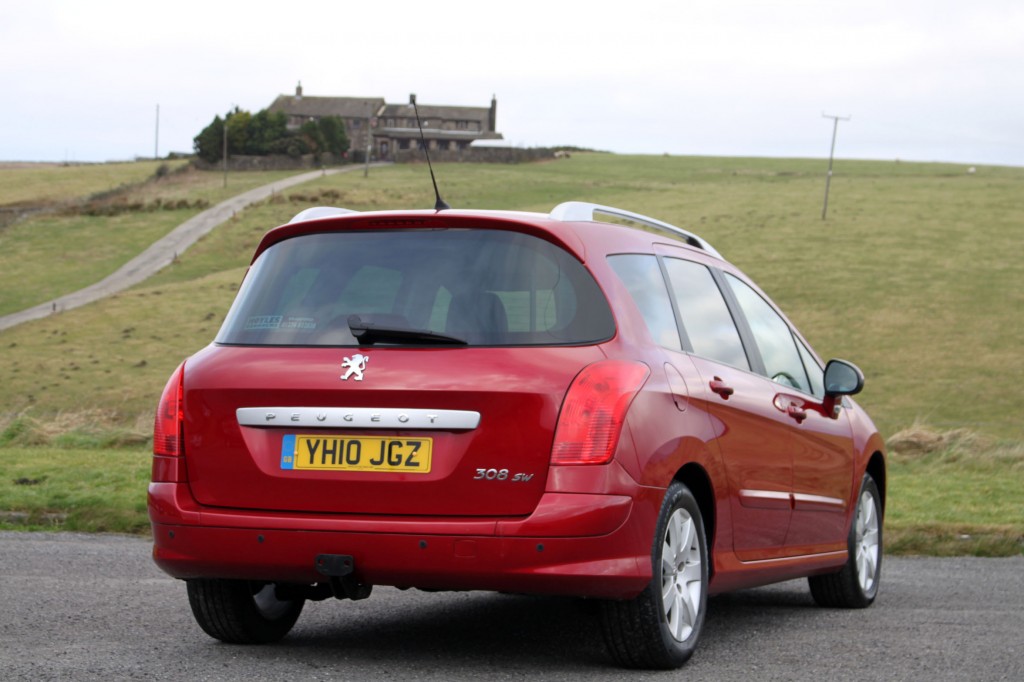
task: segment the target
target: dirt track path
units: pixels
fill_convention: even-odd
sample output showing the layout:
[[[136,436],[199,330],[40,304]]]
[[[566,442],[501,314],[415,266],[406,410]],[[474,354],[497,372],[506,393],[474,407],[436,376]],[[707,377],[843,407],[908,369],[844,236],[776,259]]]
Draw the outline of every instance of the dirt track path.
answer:
[[[184,222],[113,273],[95,284],[27,309],[0,317],[0,331],[28,321],[44,318],[52,314],[86,305],[126,289],[145,280],[169,264],[200,238],[248,206],[290,187],[307,182],[322,176],[363,169],[362,165],[313,171],[294,176],[248,191],[222,202]]]

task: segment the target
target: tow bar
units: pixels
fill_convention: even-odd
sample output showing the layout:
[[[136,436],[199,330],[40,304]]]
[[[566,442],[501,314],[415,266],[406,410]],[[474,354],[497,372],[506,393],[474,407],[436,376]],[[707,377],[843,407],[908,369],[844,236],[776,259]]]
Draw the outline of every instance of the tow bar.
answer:
[[[372,585],[363,585],[354,578],[354,558],[349,555],[322,554],[317,556],[315,563],[316,570],[321,574],[329,578],[329,582],[334,596],[338,599],[360,600],[369,597],[372,589]]]

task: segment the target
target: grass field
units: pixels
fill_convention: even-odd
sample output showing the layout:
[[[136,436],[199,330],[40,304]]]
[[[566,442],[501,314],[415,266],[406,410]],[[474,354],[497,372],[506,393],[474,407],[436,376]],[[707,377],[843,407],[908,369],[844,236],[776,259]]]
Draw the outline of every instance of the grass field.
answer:
[[[114,215],[90,215],[78,209],[40,215],[0,229],[0,315],[15,312],[77,290],[101,280],[172,229],[209,206],[242,192],[294,174],[282,171],[229,174],[229,187],[223,188],[223,175],[193,171],[170,174],[160,179],[138,184],[100,202],[91,213],[109,212]],[[35,185],[42,185],[40,168],[7,170],[8,175],[27,173]],[[19,193],[18,184],[12,189],[0,186],[0,204]],[[68,189],[81,191],[89,185],[80,177],[78,184]],[[57,166],[51,170],[59,177],[67,169]],[[107,165],[95,166],[96,172],[108,172]],[[125,210],[138,206],[143,210]]]
[[[497,208],[548,211],[561,200],[584,199],[646,213],[698,232],[755,279],[787,311],[822,356],[850,358],[865,370],[868,385],[860,398],[886,436],[921,422],[937,432],[966,428],[988,444],[975,450],[985,465],[971,470],[972,449],[951,460],[943,455],[893,460],[893,505],[890,510],[890,540],[914,552],[922,540],[935,551],[974,551],[961,536],[1010,537],[1011,548],[1024,533],[1022,424],[1018,407],[1024,400],[1024,362],[1019,351],[1024,324],[1024,270],[1018,261],[1024,242],[1024,168],[980,167],[972,174],[955,165],[837,161],[827,221],[821,221],[824,163],[806,160],[576,155],[565,161],[524,165],[439,164],[436,171],[443,196],[455,208]],[[246,211],[196,244],[175,264],[142,285],[103,302],[0,332],[0,410],[8,427],[19,419],[100,409],[103,421],[119,429],[148,428],[147,418],[167,377],[182,358],[209,342],[218,327],[260,235],[310,205],[329,204],[364,210],[432,207],[433,197],[425,165],[409,165],[317,179]],[[21,257],[21,267],[38,269],[42,281],[58,277],[58,265],[39,258],[47,245]],[[0,447],[0,462],[25,443],[17,438]],[[967,501],[927,504],[939,490],[946,501],[966,494]],[[995,517],[979,515],[979,506],[995,510]],[[0,289],[18,288],[18,280],[6,280]],[[1,278],[6,250],[0,245]],[[897,493],[898,480],[910,482]]]
[[[0,164],[0,206],[36,206],[84,198],[144,182],[156,174],[158,168],[165,166],[172,171],[185,165],[187,161],[140,161],[136,162],[94,164]]]

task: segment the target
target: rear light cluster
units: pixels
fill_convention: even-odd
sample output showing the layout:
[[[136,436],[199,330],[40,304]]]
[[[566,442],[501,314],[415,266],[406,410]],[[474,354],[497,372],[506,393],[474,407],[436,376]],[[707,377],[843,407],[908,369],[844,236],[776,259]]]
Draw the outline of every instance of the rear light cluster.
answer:
[[[176,457],[182,455],[183,391],[184,363],[175,370],[166,385],[159,402],[154,425],[153,452],[154,456]]]
[[[551,465],[606,464],[614,455],[628,408],[650,374],[649,367],[639,362],[608,360],[589,365],[575,378],[566,395],[557,425],[551,459]]]

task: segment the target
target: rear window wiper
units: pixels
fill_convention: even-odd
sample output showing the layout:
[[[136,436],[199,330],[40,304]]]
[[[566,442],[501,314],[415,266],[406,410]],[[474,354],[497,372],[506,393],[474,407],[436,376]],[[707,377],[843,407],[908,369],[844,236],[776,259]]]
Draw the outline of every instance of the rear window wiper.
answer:
[[[412,328],[397,322],[369,320],[364,320],[360,315],[350,315],[347,319],[349,329],[360,344],[373,344],[378,342],[389,343],[400,343],[422,345],[468,345],[466,340],[428,330]]]

